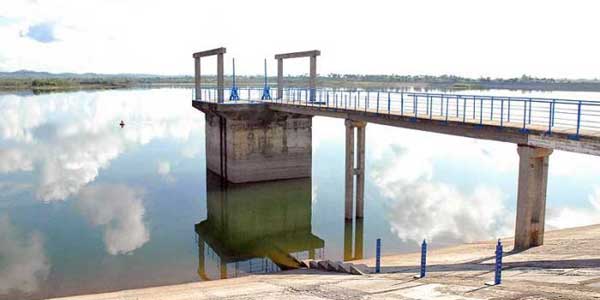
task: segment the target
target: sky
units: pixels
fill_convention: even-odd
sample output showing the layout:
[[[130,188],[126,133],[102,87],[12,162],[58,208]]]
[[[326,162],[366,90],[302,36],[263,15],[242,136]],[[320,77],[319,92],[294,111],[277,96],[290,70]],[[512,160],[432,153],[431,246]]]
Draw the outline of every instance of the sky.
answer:
[[[226,46],[226,74],[231,72],[231,58],[235,57],[237,74],[262,74],[263,60],[267,57],[271,76],[276,73],[274,54],[288,52],[317,49],[322,53],[318,60],[318,73],[411,74],[451,74],[472,77],[516,77],[525,74],[541,77],[572,78],[600,78],[600,61],[596,58],[600,50],[600,41],[597,37],[600,20],[596,15],[600,5],[597,1],[555,1],[477,0],[338,1],[246,1],[230,0],[208,1],[91,0],[81,1],[55,0],[2,0],[0,7],[0,71],[29,70],[59,72],[193,74],[192,52]],[[308,59],[295,59],[285,63],[285,74],[303,74],[308,72]],[[203,74],[215,74],[214,57],[202,60]]]

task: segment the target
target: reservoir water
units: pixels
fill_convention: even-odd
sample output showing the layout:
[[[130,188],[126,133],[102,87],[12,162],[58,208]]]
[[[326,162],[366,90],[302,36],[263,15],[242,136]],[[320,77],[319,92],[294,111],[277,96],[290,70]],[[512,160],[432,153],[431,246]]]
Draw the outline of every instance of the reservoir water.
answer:
[[[0,299],[35,299],[223,278],[285,269],[293,259],[318,258],[349,260],[374,256],[375,239],[381,238],[383,254],[417,251],[425,237],[433,248],[512,235],[514,228],[518,159],[515,145],[408,130],[371,124],[367,125],[365,209],[364,221],[352,224],[344,222],[344,120],[314,117],[312,133],[312,178],[222,186],[217,178],[207,172],[205,162],[204,115],[191,106],[190,89],[168,89],[164,88],[36,94],[0,94]],[[546,230],[600,223],[600,157],[555,151],[550,158]],[[600,99],[600,93],[495,91],[460,91],[473,94],[524,95],[573,99]]]

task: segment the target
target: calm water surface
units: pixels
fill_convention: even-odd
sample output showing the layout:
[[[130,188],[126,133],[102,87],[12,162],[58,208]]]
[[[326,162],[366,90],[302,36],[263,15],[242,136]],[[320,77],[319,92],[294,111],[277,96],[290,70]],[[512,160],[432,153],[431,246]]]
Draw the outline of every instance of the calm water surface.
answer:
[[[376,237],[383,239],[383,253],[415,251],[424,237],[435,247],[511,235],[514,226],[518,159],[515,145],[448,136],[368,124],[367,131],[365,218],[360,224],[345,223],[343,216],[344,170],[344,120],[316,117],[313,121],[313,178],[231,186],[223,190],[218,180],[206,171],[204,153],[204,115],[191,107],[189,89],[153,89],[63,93],[42,95],[0,95],[0,299],[31,299],[233,277],[252,272],[270,272],[286,268],[294,258],[303,259],[309,257],[348,260],[373,256]],[[563,228],[600,222],[600,158],[557,151],[551,156],[548,195],[547,228]],[[547,93],[535,92],[527,95],[581,99],[600,99],[600,94],[565,92]],[[463,93],[519,95],[523,92],[507,91],[468,91]],[[121,119],[127,123],[123,129],[117,126]]]

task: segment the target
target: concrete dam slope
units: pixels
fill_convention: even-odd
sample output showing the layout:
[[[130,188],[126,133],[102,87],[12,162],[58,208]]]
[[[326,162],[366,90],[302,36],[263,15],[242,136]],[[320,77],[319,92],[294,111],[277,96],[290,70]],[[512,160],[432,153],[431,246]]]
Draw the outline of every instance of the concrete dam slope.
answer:
[[[600,225],[548,232],[545,245],[521,252],[511,251],[505,254],[502,285],[486,286],[485,282],[493,278],[493,254],[496,241],[480,242],[433,250],[429,253],[427,278],[413,279],[419,268],[419,253],[406,254],[382,257],[382,273],[359,276],[302,269],[264,275],[254,275],[238,278],[123,291],[92,295],[74,296],[60,299],[81,300],[158,300],[239,299],[451,299],[597,299],[600,295],[600,247],[597,242],[600,238]],[[365,263],[373,269],[374,259],[355,262]]]

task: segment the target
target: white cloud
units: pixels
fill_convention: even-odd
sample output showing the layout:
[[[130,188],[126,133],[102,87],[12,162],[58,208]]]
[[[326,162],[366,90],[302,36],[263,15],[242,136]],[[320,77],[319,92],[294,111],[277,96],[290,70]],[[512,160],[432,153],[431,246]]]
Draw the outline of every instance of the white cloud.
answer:
[[[43,249],[43,240],[40,234],[35,232],[28,236],[23,236],[21,232],[12,224],[7,215],[0,215],[0,294],[16,290],[28,293],[36,291],[40,282],[46,279],[48,275],[50,267]]]
[[[239,73],[258,74],[262,72],[262,58],[272,58],[274,53],[318,48],[323,51],[319,64],[319,73],[450,73],[472,76],[519,76],[525,72],[541,76],[568,77],[599,77],[600,62],[594,56],[600,51],[600,42],[592,37],[600,22],[594,13],[600,9],[597,2],[580,0],[568,1],[520,1],[514,0],[473,2],[468,0],[448,1],[436,0],[414,1],[322,1],[312,0],[284,5],[274,0],[257,3],[242,0],[204,1],[175,0],[166,2],[89,0],[85,1],[54,0],[38,1],[3,0],[0,15],[15,20],[0,26],[0,38],[3,42],[0,56],[6,59],[0,63],[0,70],[41,69],[54,71],[111,72],[192,73],[191,52],[222,46],[228,47],[228,57],[235,56]],[[32,25],[52,21],[57,42],[41,43],[24,35]],[[285,73],[308,73],[305,61],[292,61],[286,65]],[[319,22],[291,22],[288,17],[292,12]],[[255,43],[260,34],[277,37],[277,43]],[[213,26],[223,22],[221,13],[225,11],[235,26]],[[208,59],[202,64],[206,73],[214,73],[214,60]],[[276,73],[274,60],[270,60],[270,74]],[[500,16],[510,16],[512,22],[501,22]],[[106,22],[105,16],[110,16],[111,22]],[[399,32],[397,28],[411,28]]]
[[[93,225],[102,227],[104,231],[104,240],[107,252],[113,255],[130,253],[144,245],[150,238],[148,230],[144,221],[144,216],[145,210],[142,201],[142,193],[123,185],[96,185],[87,187],[81,190],[78,196],[77,206],[81,212]]]

